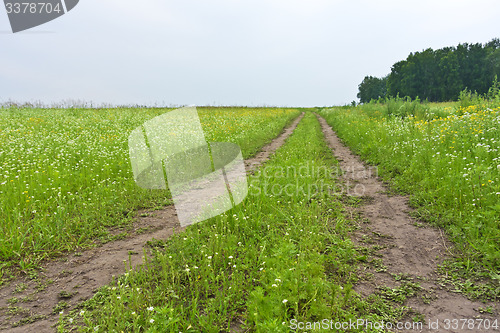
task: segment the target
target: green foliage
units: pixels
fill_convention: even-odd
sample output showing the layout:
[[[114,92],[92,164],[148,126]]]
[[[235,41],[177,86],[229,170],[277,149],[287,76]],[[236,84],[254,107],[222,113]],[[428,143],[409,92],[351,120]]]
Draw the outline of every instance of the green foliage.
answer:
[[[392,97],[386,98],[385,105],[387,109],[387,116],[394,116],[402,118],[410,116],[414,116],[418,113],[425,112],[425,107],[421,103],[418,97],[413,101],[410,97],[402,98],[398,96],[394,98]]]
[[[357,96],[360,100],[360,103],[367,103],[373,100],[377,100],[381,98],[385,98],[387,93],[387,87],[386,89],[387,81],[387,77],[383,78],[378,78],[370,76],[366,76],[362,82],[358,87],[359,91]]]
[[[400,118],[413,117],[424,118],[429,116],[429,110],[428,103],[420,101],[418,97],[413,100],[409,97],[402,98],[398,96],[394,97],[389,96],[383,99],[373,100],[366,104],[361,105],[357,108],[361,110],[372,117],[382,116],[385,117],[395,117]]]
[[[482,95],[477,93],[476,91],[472,92],[470,90],[466,89],[460,92],[459,99],[458,98],[460,108],[459,109],[459,113],[461,114],[467,109],[472,106],[476,106],[487,107],[492,108],[500,106],[500,84],[496,75],[492,85],[489,89],[487,93]]]
[[[500,82],[498,81],[498,77],[496,74],[494,79],[493,84],[490,88],[487,95],[487,98],[489,102],[496,106],[500,105]]]
[[[464,90],[460,92],[458,100],[459,101],[459,105],[461,109],[466,109],[471,106],[475,105],[479,105],[482,104],[483,100],[481,96],[476,92],[472,92],[468,89],[464,89]]]

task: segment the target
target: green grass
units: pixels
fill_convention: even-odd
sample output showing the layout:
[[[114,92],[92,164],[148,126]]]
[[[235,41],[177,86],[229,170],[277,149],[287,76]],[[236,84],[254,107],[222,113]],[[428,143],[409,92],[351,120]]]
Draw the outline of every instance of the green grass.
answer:
[[[407,114],[405,118],[390,116],[384,110],[385,106],[371,103],[357,108],[339,108],[325,109],[321,113],[347,145],[369,162],[378,165],[380,172],[397,190],[411,194],[410,203],[417,208],[417,216],[444,228],[455,242],[459,254],[465,266],[489,272],[489,278],[498,281],[498,271],[500,264],[500,108],[489,108],[485,105],[471,105],[465,108],[451,104],[427,105],[428,109],[423,114],[417,115]]]
[[[342,215],[342,205],[336,196],[330,195],[329,189],[335,188],[337,180],[331,176],[337,165],[324,141],[318,121],[312,113],[308,113],[287,142],[265,166],[250,179],[249,195],[243,203],[224,214],[194,225],[164,241],[152,241],[153,254],[143,268],[126,273],[110,285],[102,288],[97,294],[78,309],[60,318],[59,331],[108,332],[229,332],[231,327],[237,326],[252,332],[290,332],[291,320],[311,322],[329,319],[338,322],[361,319],[373,321],[393,321],[405,315],[405,307],[393,307],[378,296],[363,301],[351,288],[357,279],[357,260],[364,260],[350,240],[349,233],[355,226]],[[377,331],[360,329],[354,332],[372,332]]]
[[[15,268],[26,272],[35,267],[43,259],[56,256],[69,250],[91,246],[94,240],[111,241],[107,228],[130,224],[137,208],[153,208],[170,203],[167,191],[140,189],[133,180],[128,153],[128,137],[131,131],[148,120],[170,110],[164,109],[31,109],[7,108],[0,111],[0,280],[9,278],[8,268]],[[203,108],[198,110],[207,141],[232,142],[239,144],[245,158],[251,156],[280,132],[300,111],[291,109],[246,108]]]

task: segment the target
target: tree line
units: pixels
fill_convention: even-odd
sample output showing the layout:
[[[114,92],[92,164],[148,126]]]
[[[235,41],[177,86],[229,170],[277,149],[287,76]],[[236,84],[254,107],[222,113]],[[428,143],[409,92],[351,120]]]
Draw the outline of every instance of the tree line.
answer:
[[[455,47],[447,47],[436,50],[429,48],[420,52],[411,53],[406,60],[395,63],[391,68],[391,73],[382,78],[366,76],[358,87],[359,91],[357,96],[361,103],[367,103],[374,99],[385,99],[386,97],[407,96],[413,99],[418,98],[432,102],[457,100],[461,91],[466,89],[481,94],[486,94],[493,83],[495,76],[500,76],[500,39],[496,38],[485,44],[478,43],[474,44],[463,43]]]

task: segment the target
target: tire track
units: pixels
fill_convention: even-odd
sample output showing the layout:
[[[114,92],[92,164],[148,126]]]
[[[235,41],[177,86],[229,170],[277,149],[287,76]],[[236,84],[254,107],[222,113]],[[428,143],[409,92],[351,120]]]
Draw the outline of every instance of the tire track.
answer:
[[[45,265],[39,273],[37,279],[32,280],[27,277],[10,282],[7,286],[0,288],[0,331],[16,332],[55,332],[54,324],[58,321],[58,313],[53,313],[54,307],[60,302],[65,302],[69,305],[65,312],[69,311],[85,300],[90,299],[99,288],[111,282],[114,277],[125,273],[128,268],[135,268],[143,262],[144,245],[152,239],[163,240],[186,229],[180,226],[174,206],[168,206],[163,209],[155,211],[149,211],[143,210],[138,212],[129,238],[107,243],[97,248],[80,253],[73,254],[51,261]],[[286,140],[293,132],[304,116],[303,112],[277,137],[264,147],[255,157],[245,160],[246,173],[252,173],[270,158],[273,153],[284,144]],[[12,327],[12,323],[22,322],[26,323],[17,327]],[[19,302],[11,301],[14,296]]]
[[[499,302],[487,304],[470,300],[460,294],[447,291],[438,284],[437,266],[447,257],[447,243],[440,230],[432,227],[416,227],[416,220],[408,216],[411,209],[408,204],[408,198],[401,196],[388,196],[386,186],[379,180],[375,169],[367,166],[343,144],[323,117],[316,114],[327,142],[344,171],[343,178],[344,182],[357,185],[353,191],[365,199],[358,211],[370,221],[353,235],[354,242],[361,245],[367,238],[380,248],[377,254],[382,255],[383,267],[377,271],[369,267],[364,267],[365,271],[373,274],[373,278],[362,280],[355,286],[355,290],[364,297],[377,292],[378,288],[386,286],[392,288],[399,286],[393,275],[405,276],[408,281],[417,282],[424,289],[417,292],[418,297],[409,298],[404,304],[425,316],[427,322],[439,320],[441,330],[430,329],[426,323],[421,330],[412,330],[406,332],[477,332],[469,329],[443,330],[444,320],[479,318],[498,320]],[[478,309],[489,305],[494,308],[494,315],[481,314]]]

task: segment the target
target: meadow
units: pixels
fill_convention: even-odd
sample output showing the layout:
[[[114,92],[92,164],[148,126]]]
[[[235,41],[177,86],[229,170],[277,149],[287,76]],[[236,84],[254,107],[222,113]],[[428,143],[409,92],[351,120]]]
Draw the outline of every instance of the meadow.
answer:
[[[44,109],[11,107],[0,110],[0,280],[9,278],[7,270],[20,270],[26,273],[37,267],[42,260],[57,256],[70,250],[86,248],[100,242],[114,240],[107,230],[112,227],[118,227],[130,224],[138,209],[159,207],[170,203],[168,191],[141,189],[135,184],[131,170],[128,148],[128,136],[132,130],[146,121],[170,110],[157,108],[151,109],[118,108],[112,109]],[[240,145],[244,159],[253,155],[280,132],[300,111],[292,109],[239,108],[200,108],[199,115],[208,142],[233,142]]]
[[[372,322],[421,321],[423,316],[403,304],[420,289],[419,282],[401,281],[401,274],[392,274],[399,287],[381,289],[364,298],[354,291],[355,284],[367,278],[360,268],[370,264],[384,271],[381,258],[368,246],[354,244],[353,234],[364,220],[352,212],[364,201],[352,197],[331,195],[341,185],[339,166],[326,142],[315,112],[323,116],[347,145],[368,162],[376,165],[393,190],[408,194],[417,216],[444,229],[455,245],[455,263],[469,272],[483,272],[482,278],[497,281],[500,262],[500,157],[500,103],[466,93],[458,103],[431,104],[399,98],[352,107],[338,107],[319,109],[239,108],[198,108],[207,141],[232,142],[240,145],[244,158],[251,157],[275,137],[304,110],[306,114],[293,133],[268,161],[248,177],[249,193],[242,203],[223,214],[193,225],[165,240],[151,240],[144,252],[144,265],[117,278],[75,309],[59,312],[58,332],[225,332],[241,330],[255,332],[291,332],[294,322],[315,322],[327,318],[330,324],[361,320]],[[169,109],[9,109],[0,110],[0,285],[15,272],[31,273],[44,260],[113,240],[124,235],[111,236],[110,229],[131,226],[139,208],[160,209],[171,202],[168,190],[143,190],[133,180],[128,151],[128,135],[134,128]],[[498,296],[499,288],[481,291],[492,299]],[[363,327],[352,332],[381,332],[385,329]],[[456,289],[480,292],[470,284]]]
[[[500,266],[500,106],[497,99],[489,100],[469,94],[462,95],[461,101],[454,103],[423,104],[418,101],[393,99],[383,104],[373,102],[354,108],[349,107],[324,109],[321,113],[347,145],[367,161],[378,166],[382,176],[397,190],[410,195],[410,201],[417,209],[416,216],[443,228],[456,244],[462,267],[472,271],[478,265],[489,270],[491,279],[499,279],[497,272]]]
[[[357,280],[357,262],[367,258],[358,250],[348,235],[356,226],[343,215],[343,204],[326,189],[335,187],[338,179],[330,174],[338,166],[325,142],[317,118],[308,112],[292,135],[260,171],[250,177],[250,192],[244,202],[226,213],[194,225],[164,241],[152,241],[153,254],[141,269],[129,272],[99,291],[94,298],[84,303],[80,308],[60,316],[59,331],[106,332],[228,332],[232,330],[247,330],[255,332],[289,332],[294,323],[316,321],[328,318],[327,326],[360,319],[376,322],[399,319],[407,314],[407,308],[400,306],[392,307],[377,295],[364,300],[352,290],[353,285]],[[376,332],[381,330],[361,327],[352,332]],[[292,186],[295,192],[286,191],[287,186]]]

